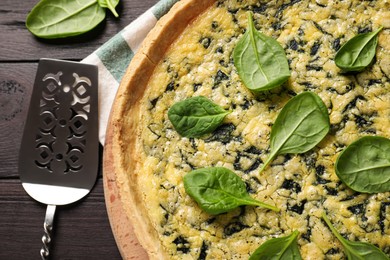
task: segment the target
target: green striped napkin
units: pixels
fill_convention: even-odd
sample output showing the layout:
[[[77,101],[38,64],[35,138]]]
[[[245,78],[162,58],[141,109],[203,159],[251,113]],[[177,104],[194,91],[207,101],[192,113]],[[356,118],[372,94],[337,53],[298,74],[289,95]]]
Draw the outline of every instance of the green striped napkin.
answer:
[[[84,63],[93,64],[98,66],[99,70],[99,140],[104,145],[105,134],[112,103],[121,80],[131,60],[149,31],[154,27],[156,23],[178,0],[160,0],[159,2],[127,26],[120,32],[82,61]]]

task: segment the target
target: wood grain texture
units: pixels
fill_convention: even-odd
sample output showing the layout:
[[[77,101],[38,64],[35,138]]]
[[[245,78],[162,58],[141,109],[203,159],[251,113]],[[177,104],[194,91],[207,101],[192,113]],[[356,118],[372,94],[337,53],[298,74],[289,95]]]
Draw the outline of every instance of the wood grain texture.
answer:
[[[54,40],[42,40],[35,37],[25,28],[25,20],[28,13],[38,0],[15,1],[11,0],[2,0],[0,8],[0,31],[1,35],[0,62],[0,233],[0,259],[40,259],[39,251],[42,245],[41,238],[43,234],[43,224],[46,206],[35,201],[26,194],[19,179],[18,170],[18,156],[24,123],[26,118],[39,58],[54,58],[80,61],[90,54],[141,14],[155,4],[158,0],[131,0],[121,1],[117,9],[121,17],[115,18],[108,12],[106,20],[92,31],[84,35],[68,39]],[[99,177],[94,188],[88,196],[77,203],[57,208],[51,253],[51,259],[121,259],[118,249],[113,236],[107,214],[104,198],[102,173],[99,169]],[[100,147],[100,160],[102,160],[102,147]]]
[[[28,107],[32,91],[32,87],[37,67],[37,63],[21,63],[1,63],[0,66],[0,152],[0,178],[17,178],[17,166],[19,149],[25,120],[27,115]]]
[[[102,180],[100,178],[90,194],[79,202],[70,205],[57,208],[54,226],[53,241],[51,251],[52,259],[121,259],[112,235],[105,208],[102,184]],[[30,198],[24,191],[18,178],[0,181],[0,203],[1,213],[0,238],[2,242],[0,253],[0,259],[39,259],[39,251],[41,247],[41,237],[43,234],[43,223],[46,207]]]
[[[42,57],[62,59],[80,60],[90,54],[108,40],[132,21],[157,2],[157,0],[129,0],[121,1],[116,9],[120,17],[116,18],[109,12],[107,12],[106,19],[94,29],[86,34],[66,39],[62,39],[46,40],[37,38],[30,33],[25,26],[25,21],[28,13],[38,1],[36,0],[21,1],[9,0],[2,0],[0,10],[0,31],[2,34],[1,38],[0,59],[6,61],[36,61]]]

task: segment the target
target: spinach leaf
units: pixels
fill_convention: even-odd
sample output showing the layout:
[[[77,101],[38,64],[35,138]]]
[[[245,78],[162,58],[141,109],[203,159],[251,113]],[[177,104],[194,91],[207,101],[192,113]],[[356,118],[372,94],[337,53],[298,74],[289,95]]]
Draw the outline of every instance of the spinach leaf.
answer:
[[[284,50],[276,40],[257,31],[254,24],[250,11],[248,14],[248,28],[245,34],[238,42],[233,52],[234,64],[242,81],[248,89],[255,93],[271,89],[280,85],[286,81],[290,76],[290,70]]]
[[[335,62],[337,66],[345,71],[361,71],[370,64],[373,59],[375,55],[378,38],[378,33],[382,30],[383,26],[377,30],[373,32],[365,33],[357,35],[345,43],[339,50],[336,54],[335,58]]]
[[[205,97],[201,96],[192,97],[180,102],[174,104],[168,111],[168,117],[171,122],[179,134],[185,137],[199,137],[212,132],[220,125],[221,125],[225,116],[230,113],[230,112],[223,109]]]
[[[204,168],[195,170],[189,173],[184,176],[184,186],[187,193],[197,202],[201,209],[210,214],[218,214],[227,212],[242,205],[260,206],[275,211],[279,211],[279,209],[275,207],[256,200],[250,197],[247,192],[245,183],[241,179],[241,178],[227,168],[219,167],[212,167],[208,168]]]
[[[78,35],[86,32],[97,26],[105,17],[106,14],[104,6],[108,8],[117,16],[115,9],[115,7],[119,2],[119,0],[68,0],[41,0],[31,11],[28,16],[26,21],[26,25],[29,31],[38,37],[50,39],[55,38],[61,38]]]
[[[376,193],[390,191],[390,140],[386,138],[377,136],[365,136],[350,144],[337,158],[335,166],[337,176],[349,187],[354,190],[359,192]]]
[[[301,260],[302,258],[298,246],[297,241],[297,237],[300,233],[297,231],[295,231],[288,236],[275,238],[269,240],[265,242],[250,256],[249,260],[255,260],[259,259],[264,260],[270,260],[274,259],[283,260]]]
[[[261,173],[267,166],[277,155],[291,153],[303,153],[311,149],[321,141],[327,134],[330,128],[330,124],[328,112],[326,106],[318,95],[312,92],[303,92],[288,101],[279,114],[271,130],[271,145],[270,143],[271,152],[269,157],[260,170]]]
[[[330,221],[327,217],[325,213],[321,216],[331,230],[334,235],[336,236],[343,246],[347,256],[348,260],[388,260],[389,258],[378,248],[371,244],[363,242],[354,241],[350,241],[341,236],[333,226]]]

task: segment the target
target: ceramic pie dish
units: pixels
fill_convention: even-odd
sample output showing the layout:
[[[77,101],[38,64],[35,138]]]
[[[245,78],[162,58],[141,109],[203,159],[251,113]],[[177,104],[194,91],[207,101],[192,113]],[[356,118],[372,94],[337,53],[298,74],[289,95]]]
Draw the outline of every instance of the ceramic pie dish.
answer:
[[[104,155],[104,181],[107,209],[114,235],[121,253],[125,259],[247,259],[261,244],[270,239],[290,234],[294,229],[299,231],[297,242],[303,259],[345,259],[343,248],[321,219],[322,212],[326,211],[335,225],[346,238],[375,244],[386,254],[390,255],[390,196],[388,192],[372,194],[354,192],[342,183],[335,173],[334,164],[338,155],[343,149],[361,136],[374,135],[390,138],[389,114],[390,108],[390,3],[386,1],[305,1],[227,1],[183,0],[178,3],[157,24],[133,59],[122,81],[113,106],[107,133]],[[331,129],[326,138],[308,153],[279,156],[260,176],[258,171],[269,153],[269,143],[271,127],[280,111],[289,99],[305,90],[315,92],[324,101],[329,113]],[[292,76],[282,86],[258,95],[254,94],[244,86],[233,63],[232,51],[247,28],[247,11],[252,12],[257,29],[278,41],[285,50]],[[259,207],[243,206],[224,214],[212,215],[205,213],[186,192],[183,186],[183,176],[195,169],[212,166],[226,167],[242,178],[251,196],[280,208],[280,212],[275,212]],[[168,119],[167,112],[173,104],[193,96],[204,96],[231,112],[214,132],[200,138],[181,137]],[[334,55],[343,43],[357,34],[373,31],[381,26],[375,62],[365,70],[356,74],[344,74],[334,63]]]

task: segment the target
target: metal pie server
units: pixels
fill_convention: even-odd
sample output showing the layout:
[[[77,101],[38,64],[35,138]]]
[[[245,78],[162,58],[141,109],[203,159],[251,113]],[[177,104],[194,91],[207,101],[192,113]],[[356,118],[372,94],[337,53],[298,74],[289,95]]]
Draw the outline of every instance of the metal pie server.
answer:
[[[73,203],[87,195],[96,182],[98,169],[98,104],[97,100],[98,70],[96,66],[74,62],[46,59],[40,59],[29,108],[27,120],[25,124],[19,158],[19,174],[24,188],[31,197],[40,202],[48,205],[44,223],[44,234],[42,238],[43,245],[40,252],[42,259],[48,259],[54,217],[56,206]]]

